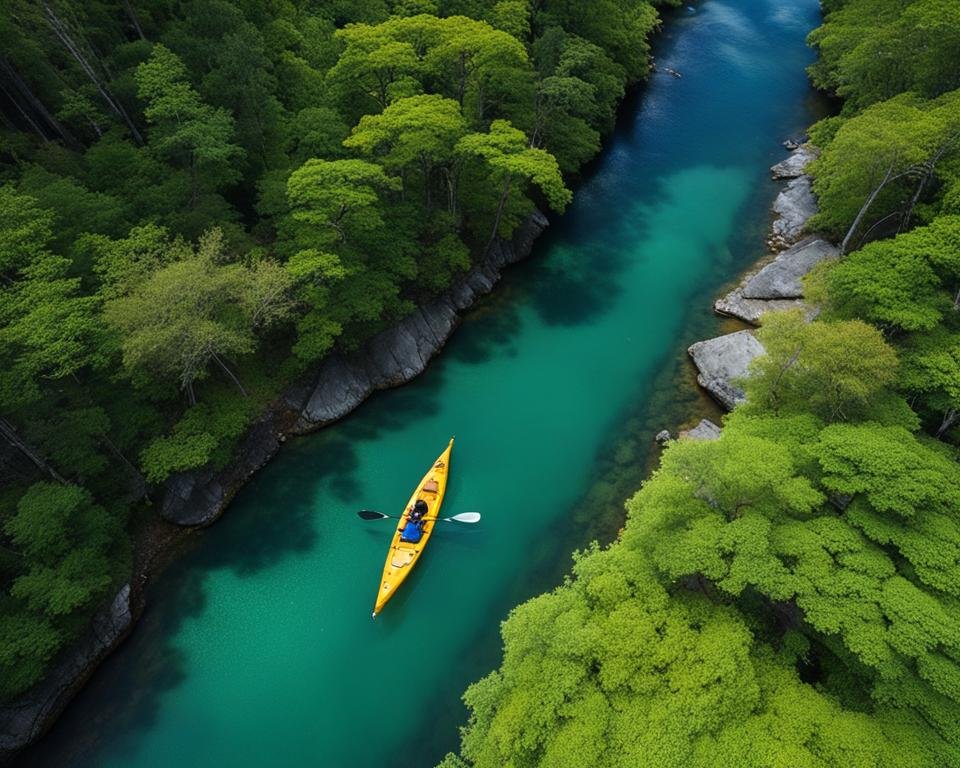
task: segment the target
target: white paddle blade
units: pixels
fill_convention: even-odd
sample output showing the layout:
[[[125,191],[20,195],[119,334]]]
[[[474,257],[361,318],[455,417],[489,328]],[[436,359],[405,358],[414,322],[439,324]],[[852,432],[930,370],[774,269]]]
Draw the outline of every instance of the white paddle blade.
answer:
[[[453,521],[468,523],[475,523],[479,521],[481,517],[480,513],[474,512],[465,512],[448,518]]]

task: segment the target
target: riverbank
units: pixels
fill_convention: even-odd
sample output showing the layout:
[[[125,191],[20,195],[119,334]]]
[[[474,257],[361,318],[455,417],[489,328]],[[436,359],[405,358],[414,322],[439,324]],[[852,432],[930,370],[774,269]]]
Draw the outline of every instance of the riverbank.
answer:
[[[373,392],[403,385],[422,373],[455,331],[464,312],[495,287],[505,268],[529,256],[537,238],[550,223],[541,211],[534,211],[515,231],[510,240],[496,239],[483,258],[447,291],[394,326],[373,337],[353,355],[334,354],[325,359],[314,374],[287,389],[248,430],[224,471],[198,470],[174,475],[165,483],[160,509],[161,521],[147,523],[136,544],[133,576],[96,615],[89,631],[60,657],[42,683],[9,703],[0,705],[0,765],[11,760],[18,752],[42,736],[97,667],[130,634],[145,605],[144,590],[183,545],[191,530],[215,523],[243,485],[274,456],[288,437],[307,434],[340,420],[362,404]]]
[[[818,212],[818,203],[812,191],[812,179],[805,170],[817,156],[816,148],[787,139],[784,146],[794,145],[790,155],[770,168],[772,178],[786,183],[771,206],[773,218],[767,243],[771,250],[743,273],[731,290],[715,300],[713,308],[718,315],[734,318],[749,326],[759,326],[766,313],[799,310],[810,320],[816,317],[818,309],[804,302],[803,278],[823,261],[839,258],[839,248],[821,235],[807,232],[808,221]],[[750,329],[746,328],[696,342],[687,349],[697,373],[697,383],[728,412],[746,400],[741,382],[748,374],[750,363],[766,351]],[[704,434],[711,434],[709,426]]]

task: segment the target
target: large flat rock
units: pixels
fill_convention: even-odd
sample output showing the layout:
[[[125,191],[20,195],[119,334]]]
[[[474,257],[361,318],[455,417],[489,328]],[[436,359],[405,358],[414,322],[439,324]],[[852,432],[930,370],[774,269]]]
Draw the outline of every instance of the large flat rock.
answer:
[[[796,149],[784,160],[772,166],[770,170],[774,179],[790,179],[798,177],[804,173],[808,164],[818,156],[817,150],[809,145],[805,144]]]
[[[816,310],[803,303],[803,278],[820,262],[837,257],[838,249],[822,238],[812,236],[804,239],[775,256],[773,260],[756,272],[746,276],[737,288],[715,302],[714,309],[720,314],[736,317],[754,325],[759,324],[761,318],[766,312],[803,309],[809,319],[816,315]]]
[[[752,325],[759,325],[763,315],[769,312],[801,309],[810,314],[810,308],[800,299],[778,299],[770,300],[744,298],[742,286],[735,289],[722,298],[715,300],[714,309],[718,314],[737,318]]]
[[[807,222],[818,210],[816,198],[812,190],[811,179],[804,174],[789,181],[785,189],[780,192],[772,206],[777,217],[772,225],[773,235],[771,242],[779,246],[786,246],[795,242],[801,237]]]
[[[818,237],[807,237],[777,255],[774,260],[744,282],[742,288],[742,294],[745,299],[791,299],[803,297],[802,280],[819,262],[838,257],[838,249],[826,240]]]
[[[745,392],[734,382],[747,376],[750,362],[766,351],[751,331],[744,330],[699,342],[690,346],[688,351],[698,371],[698,383],[712,395],[721,405],[730,410],[746,399]]]

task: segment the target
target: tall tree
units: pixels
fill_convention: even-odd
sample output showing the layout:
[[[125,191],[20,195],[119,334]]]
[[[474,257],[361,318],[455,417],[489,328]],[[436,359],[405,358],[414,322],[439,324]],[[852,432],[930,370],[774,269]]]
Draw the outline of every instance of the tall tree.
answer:
[[[144,113],[153,128],[150,138],[152,146],[176,166],[187,169],[189,173],[192,205],[197,205],[202,191],[218,189],[240,178],[235,163],[244,153],[233,142],[234,120],[223,108],[216,109],[203,102],[189,83],[187,71],[180,59],[160,43],[154,47],[149,60],[137,67],[136,76],[139,96],[148,102]]]
[[[535,185],[545,196],[554,210],[562,211],[573,196],[565,186],[555,158],[544,150],[530,147],[523,132],[513,127],[508,121],[496,120],[491,125],[488,133],[476,133],[465,136],[457,143],[457,151],[466,157],[478,159],[486,168],[490,182],[498,192],[498,196],[492,229],[487,245],[488,249],[498,234],[510,234],[501,231],[504,210],[511,193],[524,191],[527,185]]]
[[[466,132],[466,123],[456,102],[438,95],[421,95],[393,101],[381,114],[364,116],[344,143],[348,147],[358,149],[378,160],[389,172],[398,173],[404,181],[410,171],[419,172],[427,211],[432,208],[433,175],[438,168],[443,172],[448,194],[448,205],[451,213],[455,211],[457,171],[454,167],[456,143]]]

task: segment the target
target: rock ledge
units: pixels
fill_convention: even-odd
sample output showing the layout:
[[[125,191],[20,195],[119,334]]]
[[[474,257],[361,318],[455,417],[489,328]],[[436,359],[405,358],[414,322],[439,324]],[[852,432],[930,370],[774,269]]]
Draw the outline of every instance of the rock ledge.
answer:
[[[136,612],[132,603],[130,584],[125,584],[117,593],[111,603],[100,610],[94,617],[90,631],[62,653],[45,678],[36,686],[11,702],[0,706],[0,764],[5,764],[19,751],[37,739],[44,733],[96,667],[128,634],[133,624]]]

